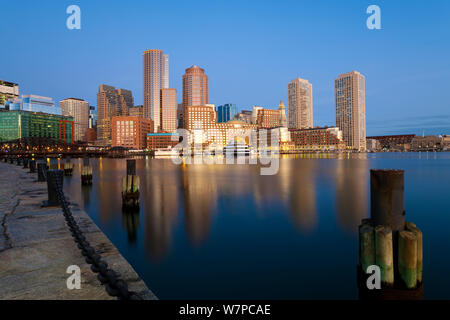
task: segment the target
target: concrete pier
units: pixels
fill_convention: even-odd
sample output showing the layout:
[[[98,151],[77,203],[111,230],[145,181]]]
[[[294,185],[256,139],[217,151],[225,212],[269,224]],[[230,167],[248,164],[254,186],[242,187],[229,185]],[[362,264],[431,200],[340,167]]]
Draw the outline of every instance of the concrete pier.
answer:
[[[42,299],[97,300],[115,300],[116,298],[109,296],[97,278],[97,274],[92,272],[73,239],[66,224],[60,207],[41,208],[42,201],[47,200],[47,186],[45,182],[36,182],[37,174],[31,174],[25,169],[2,162],[0,166],[0,299]],[[128,285],[130,291],[136,292],[144,299],[157,299],[115,247],[84,211],[77,204],[71,203],[71,209],[74,217],[87,239],[108,264],[111,268],[120,273],[122,278]],[[81,289],[68,289],[66,283],[68,277],[72,275],[65,272],[70,265],[78,265],[81,270]]]

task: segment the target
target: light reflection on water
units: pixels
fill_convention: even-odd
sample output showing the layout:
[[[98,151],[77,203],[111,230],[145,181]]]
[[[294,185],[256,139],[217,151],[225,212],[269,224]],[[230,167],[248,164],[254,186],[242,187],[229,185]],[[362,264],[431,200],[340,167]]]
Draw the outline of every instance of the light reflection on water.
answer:
[[[82,187],[80,181],[81,159],[77,160],[73,177],[65,179],[65,189],[81,205],[117,247],[156,294],[162,299],[233,298],[314,298],[329,299],[356,298],[357,228],[361,219],[369,215],[369,169],[374,168],[405,168],[407,216],[424,230],[424,251],[427,246],[427,228],[431,224],[407,204],[414,192],[422,190],[417,182],[425,183],[432,187],[440,186],[440,175],[421,179],[421,169],[433,172],[444,167],[446,176],[450,176],[449,155],[432,155],[436,163],[424,162],[424,155],[412,154],[371,154],[333,155],[313,155],[282,156],[278,175],[261,177],[259,165],[175,165],[168,159],[137,159],[137,173],[141,178],[141,207],[138,213],[121,213],[121,178],[126,172],[126,159],[91,159],[94,174],[92,187]],[[433,281],[428,279],[426,296],[442,297],[438,290],[433,290]],[[446,211],[445,206],[437,206],[436,211]],[[429,260],[437,259],[434,253]],[[430,237],[430,245],[436,239]]]

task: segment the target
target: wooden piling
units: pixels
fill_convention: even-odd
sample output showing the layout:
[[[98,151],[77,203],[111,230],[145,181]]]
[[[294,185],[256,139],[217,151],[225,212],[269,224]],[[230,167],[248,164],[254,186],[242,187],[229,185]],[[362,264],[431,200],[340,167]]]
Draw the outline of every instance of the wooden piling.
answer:
[[[126,163],[127,165],[127,173],[125,174],[135,176],[136,174],[136,160],[134,159],[128,159]]]
[[[72,176],[74,165],[74,164],[70,162],[66,162],[65,164],[64,162],[64,175],[67,176]]]
[[[422,283],[423,279],[422,280],[423,268],[423,235],[421,231],[414,223],[410,222],[406,222],[406,230],[412,232],[413,232],[417,239],[417,279],[418,283]]]
[[[404,170],[370,170],[371,200],[371,218],[374,226],[381,225],[391,226],[392,231],[403,231],[405,226],[404,214],[405,216],[404,205]]]
[[[368,267],[375,264],[375,245],[374,228],[367,224],[361,226],[359,231],[360,247],[360,264],[363,272],[366,272]]]
[[[403,283],[408,289],[414,289],[417,285],[417,238],[413,232],[409,231],[400,231],[398,239],[398,266],[400,277]]]
[[[380,225],[375,228],[375,264],[380,267],[381,273],[381,282],[385,285],[390,286],[394,286],[394,273],[393,252],[392,229],[388,226],[382,226]]]
[[[83,165],[81,171],[81,176],[82,184],[85,185],[91,185],[92,183],[92,168],[90,165],[84,166],[86,165]]]

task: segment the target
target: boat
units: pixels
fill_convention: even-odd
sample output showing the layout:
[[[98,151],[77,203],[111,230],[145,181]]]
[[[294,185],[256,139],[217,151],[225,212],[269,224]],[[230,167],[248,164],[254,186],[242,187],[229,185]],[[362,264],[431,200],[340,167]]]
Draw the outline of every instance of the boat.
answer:
[[[236,156],[246,156],[250,155],[250,150],[249,146],[244,143],[240,142],[232,141],[234,142],[230,142],[224,147],[223,152],[225,156],[230,155],[230,154]]]

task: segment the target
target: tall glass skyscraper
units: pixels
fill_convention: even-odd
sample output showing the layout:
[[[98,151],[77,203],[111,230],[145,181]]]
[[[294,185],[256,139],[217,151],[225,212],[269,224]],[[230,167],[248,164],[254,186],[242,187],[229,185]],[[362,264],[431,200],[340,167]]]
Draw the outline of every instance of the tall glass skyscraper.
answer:
[[[232,120],[237,113],[237,108],[235,104],[223,104],[225,105],[218,106],[218,111],[217,109],[218,117],[218,123],[225,122]]]

